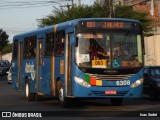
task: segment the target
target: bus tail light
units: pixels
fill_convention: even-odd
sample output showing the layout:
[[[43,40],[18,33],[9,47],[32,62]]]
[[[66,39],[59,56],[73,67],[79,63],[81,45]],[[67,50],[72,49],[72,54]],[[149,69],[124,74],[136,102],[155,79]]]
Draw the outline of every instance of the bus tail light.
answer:
[[[143,78],[142,78],[138,80],[132,84],[131,85],[131,86],[129,87],[134,88],[142,84],[143,82]]]
[[[77,83],[87,88],[89,88],[91,85],[87,83],[87,82],[82,79],[78,77],[74,77],[74,79],[76,82]]]

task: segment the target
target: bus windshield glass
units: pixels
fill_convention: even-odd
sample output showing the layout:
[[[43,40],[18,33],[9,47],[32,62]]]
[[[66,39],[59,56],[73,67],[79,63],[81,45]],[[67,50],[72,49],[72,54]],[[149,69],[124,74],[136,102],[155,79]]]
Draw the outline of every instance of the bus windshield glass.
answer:
[[[131,31],[111,32],[107,32],[109,31],[104,32],[100,32],[96,31],[89,33],[78,33],[77,36],[77,45],[75,48],[75,50],[76,62],[79,67],[92,68],[121,68],[126,68],[141,67],[142,65],[142,42],[141,35],[136,33],[137,32],[133,32],[130,30]]]

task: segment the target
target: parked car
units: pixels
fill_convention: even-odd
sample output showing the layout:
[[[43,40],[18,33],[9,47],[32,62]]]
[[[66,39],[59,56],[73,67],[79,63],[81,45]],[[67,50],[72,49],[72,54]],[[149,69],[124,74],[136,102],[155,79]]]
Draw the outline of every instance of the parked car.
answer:
[[[10,68],[8,72],[7,71],[8,75],[7,76],[8,84],[11,84],[12,83],[12,79],[11,75],[12,77],[11,70]]]
[[[1,60],[0,62],[4,64],[7,72],[8,70],[9,72],[10,66],[10,62],[6,60]]]
[[[5,75],[6,73],[6,69],[5,65],[1,62],[0,63],[0,75]]]
[[[149,94],[151,99],[157,99],[160,95],[160,66],[148,66],[150,67],[145,67],[144,70],[144,80],[143,91],[145,94]]]

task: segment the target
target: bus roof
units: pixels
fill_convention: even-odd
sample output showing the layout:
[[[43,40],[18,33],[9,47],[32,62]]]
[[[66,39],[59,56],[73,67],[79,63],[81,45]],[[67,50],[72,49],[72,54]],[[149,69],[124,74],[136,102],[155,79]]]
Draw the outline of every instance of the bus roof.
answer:
[[[29,36],[32,35],[30,36],[37,34],[39,34],[45,31],[45,32],[49,32],[53,31],[54,26],[56,25],[56,29],[67,28],[69,26],[73,26],[77,25],[78,22],[84,20],[82,21],[89,20],[96,20],[94,21],[98,20],[96,21],[101,20],[106,20],[111,21],[109,20],[114,21],[120,21],[135,22],[140,22],[137,20],[122,18],[78,18],[80,19],[76,19],[68,21],[53,25],[41,28],[36,29],[32,31],[27,32],[19,34],[14,36],[13,39],[17,39],[16,38]]]

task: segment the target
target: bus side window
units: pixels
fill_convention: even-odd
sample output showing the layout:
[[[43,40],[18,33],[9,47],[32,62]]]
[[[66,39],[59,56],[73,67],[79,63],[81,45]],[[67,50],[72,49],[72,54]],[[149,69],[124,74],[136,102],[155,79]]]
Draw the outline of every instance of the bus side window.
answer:
[[[49,33],[46,33],[46,37],[45,48],[45,56],[52,56],[54,51],[54,36],[53,32]]]
[[[34,48],[35,50],[36,48],[36,36],[31,36],[30,38],[29,51],[29,56],[30,58],[34,58],[36,55]]]
[[[64,43],[65,35],[65,31],[63,30],[61,31],[57,31],[56,34],[55,49],[55,55],[56,55],[60,56],[64,54]]]
[[[13,45],[13,60],[16,60],[17,58],[17,57],[18,53],[17,55],[18,51],[17,52],[18,48],[18,39],[15,39]]]
[[[29,47],[29,37],[25,37],[24,40],[24,48],[23,55],[24,59],[27,59],[29,56],[29,49],[28,51]]]

